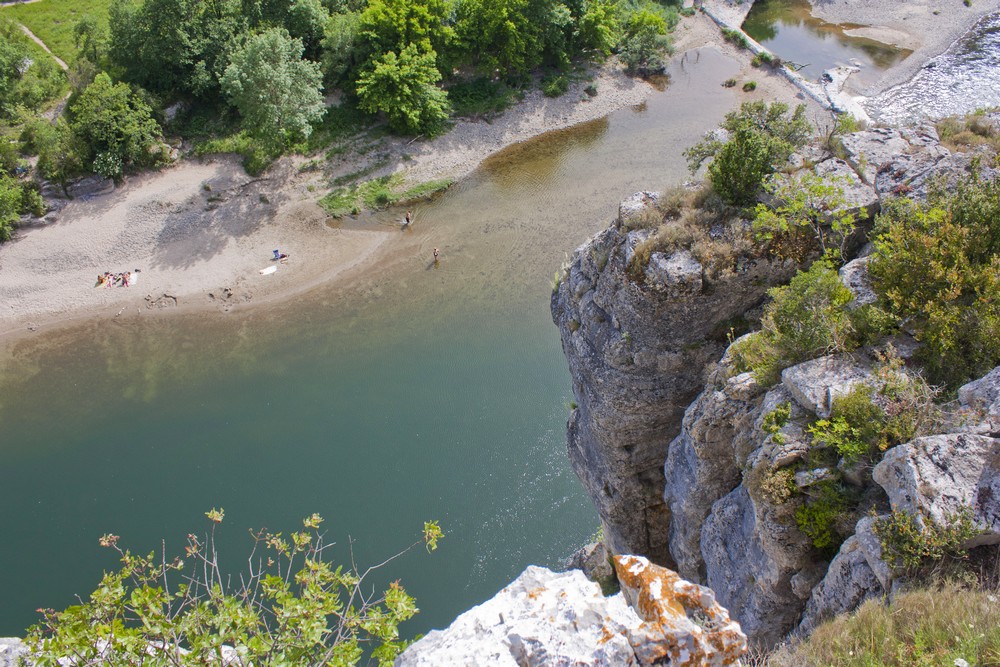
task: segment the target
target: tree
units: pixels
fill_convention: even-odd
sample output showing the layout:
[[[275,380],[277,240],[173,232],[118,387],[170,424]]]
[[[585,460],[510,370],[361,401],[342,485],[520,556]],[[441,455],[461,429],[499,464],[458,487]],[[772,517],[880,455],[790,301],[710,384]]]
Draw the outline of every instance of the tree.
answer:
[[[360,14],[356,12],[346,12],[331,15],[325,28],[322,43],[322,57],[321,64],[325,81],[328,87],[334,87],[344,81],[348,74],[360,64],[358,47],[360,23]]]
[[[450,8],[446,0],[370,0],[360,19],[360,34],[366,45],[369,59],[373,62],[390,51],[400,53],[411,44],[422,53],[432,52],[436,55],[444,53],[454,36],[454,31],[448,23]]]
[[[668,26],[666,19],[658,13],[647,9],[641,9],[632,13],[625,22],[624,36],[620,50],[620,56],[629,72],[645,75],[663,72],[665,66],[663,57],[670,49],[670,42],[667,36]]]
[[[399,624],[418,613],[414,600],[396,580],[377,596],[370,576],[388,563],[422,543],[432,552],[443,535],[436,522],[425,522],[423,537],[382,563],[363,570],[331,564],[319,514],[303,519],[303,529],[288,534],[252,531],[254,545],[245,570],[231,578],[221,564],[215,541],[215,528],[224,520],[223,510],[206,511],[212,528],[202,537],[189,533],[184,554],[168,558],[167,553],[134,554],[118,545],[120,537],[106,533],[99,542],[118,553],[121,569],[106,574],[90,598],[61,612],[41,609],[44,620],[29,630],[27,641],[37,665],[56,665],[68,656],[72,664],[117,667],[239,664],[260,667],[355,666],[367,652],[380,666],[388,666],[408,643],[399,637]]]
[[[802,261],[817,241],[823,255],[833,261],[843,261],[845,245],[855,228],[855,215],[849,211],[841,184],[846,177],[825,179],[809,171],[803,175],[771,177],[765,187],[776,199],[775,208],[759,203],[755,210],[755,218],[752,224],[756,239],[767,243],[780,255]]]
[[[293,0],[290,5],[285,23],[291,36],[301,40],[305,48],[304,53],[309,59],[318,61],[321,54],[320,44],[324,37],[325,29],[330,18],[329,13],[319,0]]]
[[[473,63],[488,76],[497,71],[506,76],[519,75],[538,65],[541,59],[541,48],[539,31],[528,18],[528,0],[463,0],[458,7],[456,29],[458,39],[464,51],[471,56]]]
[[[8,23],[0,26],[0,72],[0,117],[13,115],[17,100],[16,89],[20,80],[31,64],[28,51],[20,40],[13,34],[14,26]],[[15,38],[8,40],[8,35]]]
[[[585,5],[584,12],[578,22],[578,38],[581,49],[591,50],[607,57],[623,38],[623,30],[619,16],[618,3],[614,0],[589,0]]]
[[[10,240],[14,226],[19,219],[22,211],[23,197],[22,190],[19,183],[13,178],[6,175],[0,175],[0,243]]]
[[[70,110],[70,127],[87,148],[87,156],[103,169],[99,173],[108,177],[118,177],[128,165],[151,165],[158,157],[153,150],[161,134],[160,127],[152,117],[152,109],[124,83],[113,84],[107,73],[101,72],[73,104]]]
[[[284,147],[291,141],[307,138],[312,132],[311,123],[320,119],[325,109],[321,91],[322,75],[318,64],[302,59],[303,46],[301,41],[290,37],[284,29],[272,28],[248,38],[244,45],[234,51],[230,65],[226,69],[221,81],[222,88],[229,100],[240,112],[245,130],[260,141],[276,147]]]
[[[728,141],[723,142],[717,135],[698,143],[685,152],[691,171],[696,171],[706,159],[715,158],[708,169],[713,186],[728,203],[739,205],[750,204],[766,177],[774,172],[776,165],[784,162],[796,148],[801,147],[809,138],[812,128],[805,116],[805,105],[799,105],[791,115],[787,115],[788,106],[778,102],[769,104],[762,102],[743,103],[739,111],[728,113],[721,127],[728,132]]]
[[[411,44],[399,53],[389,52],[373,62],[367,70],[362,73],[357,83],[357,91],[361,109],[372,113],[385,112],[390,126],[394,131],[415,134],[436,132],[448,118],[449,108],[447,93],[438,86],[441,76],[434,64],[437,55],[433,52],[421,52],[416,45]]]

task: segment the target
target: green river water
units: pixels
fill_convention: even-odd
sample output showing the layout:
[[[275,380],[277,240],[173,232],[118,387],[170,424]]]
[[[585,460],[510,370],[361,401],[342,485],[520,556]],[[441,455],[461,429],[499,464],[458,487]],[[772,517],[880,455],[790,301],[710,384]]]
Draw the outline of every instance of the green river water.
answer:
[[[0,362],[0,514],[2,591],[0,602],[0,636],[22,633],[40,607],[62,607],[90,591],[115,559],[96,542],[108,531],[139,552],[158,549],[162,537],[178,553],[188,532],[203,532],[206,509],[225,507],[220,554],[238,569],[249,550],[248,528],[295,529],[301,517],[318,511],[342,558],[350,536],[359,563],[371,563],[413,542],[425,519],[438,519],[447,536],[432,556],[419,548],[388,568],[417,598],[422,613],[403,629],[410,635],[446,625],[462,610],[489,597],[530,563],[555,566],[596,531],[598,518],[564,457],[565,422],[572,395],[566,364],[549,312],[552,276],[573,249],[612,219],[620,199],[639,189],[658,189],[687,177],[681,152],[738,103],[735,93],[720,86],[738,67],[713,49],[706,47],[672,63],[670,86],[640,107],[512,147],[487,161],[475,174],[419,210],[413,232],[400,234],[388,261],[348,284],[320,288],[289,303],[237,313],[88,323],[7,344]],[[398,211],[352,224],[388,225]],[[429,261],[432,247],[441,247],[442,259],[436,269]]]

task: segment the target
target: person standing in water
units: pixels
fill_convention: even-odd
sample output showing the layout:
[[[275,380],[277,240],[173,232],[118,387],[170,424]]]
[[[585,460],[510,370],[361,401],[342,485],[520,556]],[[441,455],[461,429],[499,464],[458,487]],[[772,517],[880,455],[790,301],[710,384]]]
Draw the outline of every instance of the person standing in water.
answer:
[[[433,259],[435,264],[437,264],[439,260],[439,250],[436,246],[433,250]]]

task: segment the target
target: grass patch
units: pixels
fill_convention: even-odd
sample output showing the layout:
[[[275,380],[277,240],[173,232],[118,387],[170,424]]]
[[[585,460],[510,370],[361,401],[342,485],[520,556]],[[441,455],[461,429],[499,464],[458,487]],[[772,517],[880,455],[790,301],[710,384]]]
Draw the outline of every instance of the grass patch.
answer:
[[[935,125],[943,145],[954,151],[964,152],[974,149],[979,146],[988,146],[994,151],[1000,152],[1000,133],[982,111],[963,117],[950,117],[943,119]]]
[[[12,18],[24,24],[37,36],[59,57],[68,63],[75,62],[78,51],[74,42],[73,28],[84,16],[91,15],[107,30],[108,24],[108,9],[112,0],[72,0],[72,2],[59,2],[55,0],[41,0],[40,2],[16,5],[0,9],[0,16]]]
[[[278,155],[264,149],[255,141],[243,132],[237,132],[230,135],[208,139],[197,143],[193,151],[194,155],[199,156],[224,153],[232,153],[240,155],[243,160],[243,165],[248,174],[255,176],[261,173],[274,162]]]
[[[774,653],[766,663],[773,667],[809,667],[813,666],[872,667],[952,666],[962,660],[971,665],[1000,665],[1000,606],[994,592],[967,589],[956,584],[947,584],[940,587],[911,591],[898,595],[889,606],[878,600],[868,600],[854,614],[840,616],[819,626],[808,640]]]
[[[375,122],[372,116],[360,110],[352,100],[345,100],[338,106],[329,106],[320,122],[314,126],[311,135],[305,143],[303,152],[311,152],[325,148],[336,142],[349,138],[373,127]]]
[[[340,187],[335,189],[318,201],[319,205],[331,216],[336,218],[358,213],[364,209],[376,210],[399,204],[404,204],[417,200],[427,198],[450,187],[453,181],[449,179],[434,180],[417,184],[404,190],[399,190],[404,178],[402,174],[397,173],[370,180],[349,188]]]

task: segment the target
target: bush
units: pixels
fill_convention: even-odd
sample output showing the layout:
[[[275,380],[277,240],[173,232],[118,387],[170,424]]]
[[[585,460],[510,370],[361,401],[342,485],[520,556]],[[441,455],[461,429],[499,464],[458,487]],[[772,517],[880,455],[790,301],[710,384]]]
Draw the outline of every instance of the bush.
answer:
[[[103,535],[100,544],[118,553],[122,569],[106,574],[89,600],[60,612],[42,609],[43,620],[29,631],[27,642],[41,664],[52,664],[68,655],[79,665],[223,664],[223,646],[233,647],[241,665],[355,665],[367,650],[379,665],[389,665],[407,643],[399,638],[398,625],[418,612],[412,597],[395,581],[379,596],[372,595],[370,576],[380,565],[363,571],[331,565],[323,553],[328,548],[319,529],[322,518],[315,514],[303,521],[304,530],[284,536],[280,533],[252,532],[254,544],[247,571],[231,579],[219,563],[214,541],[215,527],[224,519],[221,509],[206,513],[213,525],[204,538],[189,534],[184,556],[136,555],[120,547],[117,535]],[[435,523],[427,522],[422,542],[432,551],[442,534]]]
[[[541,87],[544,95],[553,98],[558,97],[566,93],[569,88],[569,79],[564,75],[560,74],[548,75],[542,80]]]
[[[709,175],[716,190],[727,203],[738,205],[750,204],[767,176],[774,172],[777,164],[785,162],[792,152],[807,141],[811,133],[811,127],[805,115],[805,106],[800,104],[792,114],[788,116],[788,106],[777,102],[770,104],[760,101],[743,103],[739,112],[730,112],[721,126],[731,134],[726,144],[716,139],[706,139],[684,152],[693,173],[709,158],[714,158],[709,170]]]
[[[893,200],[884,205],[874,230],[875,249],[869,268],[873,286],[879,297],[881,307],[904,322],[922,344],[917,354],[931,381],[953,389],[1000,364],[1000,338],[994,334],[1000,329],[1000,299],[995,298],[1000,289],[1000,180],[983,181],[974,175],[946,193],[933,193],[927,205],[904,199]]]
[[[761,322],[761,330],[735,343],[731,349],[738,372],[753,371],[759,382],[767,386],[776,383],[783,368],[830,353],[848,351],[856,346],[853,329],[845,306],[853,299],[853,295],[840,281],[837,273],[826,260],[818,260],[807,271],[798,273],[787,286],[772,288],[768,293],[772,300],[766,307]]]
[[[747,81],[742,87],[743,92],[751,92],[757,89],[757,83],[754,81]]]
[[[810,540],[816,548],[831,553],[836,551],[847,535],[843,534],[839,527],[844,521],[845,514],[852,505],[851,499],[846,490],[836,481],[828,480],[814,485],[807,490],[808,496],[804,503],[796,509],[794,516],[797,526]]]
[[[953,514],[947,515],[944,523],[940,524],[926,517],[918,517],[909,512],[893,510],[889,515],[876,519],[873,524],[873,531],[879,539],[882,547],[884,560],[913,572],[932,566],[943,560],[966,560],[969,551],[963,546],[983,532],[976,527],[971,508],[964,507]]]

